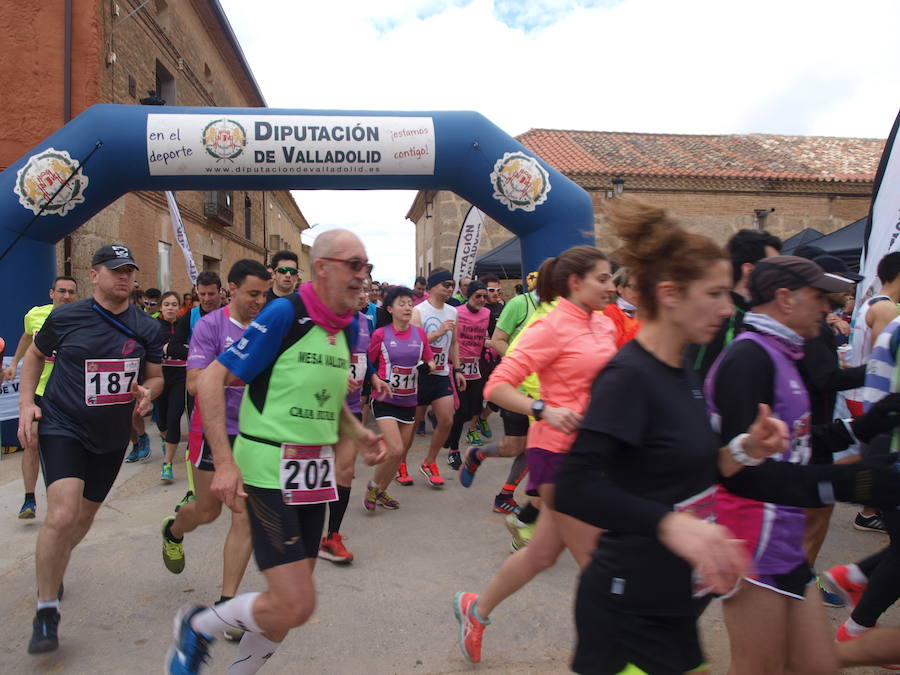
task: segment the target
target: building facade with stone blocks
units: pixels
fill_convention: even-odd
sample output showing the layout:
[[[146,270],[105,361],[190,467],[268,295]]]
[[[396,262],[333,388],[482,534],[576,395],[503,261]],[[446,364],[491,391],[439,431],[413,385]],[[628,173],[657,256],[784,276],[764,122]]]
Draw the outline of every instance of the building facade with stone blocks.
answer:
[[[214,107],[264,107],[266,103],[218,0],[63,0],[47,3],[0,0],[5,20],[0,28],[4,48],[0,54],[0,77],[6,88],[0,100],[0,170],[18,159],[38,142],[95,103],[139,104],[153,93],[167,105]],[[289,191],[184,191],[175,194],[197,267],[218,271],[223,278],[234,261],[245,257],[267,262],[272,253],[283,248],[304,252],[299,234],[309,226]],[[76,276],[82,297],[90,292],[88,271],[94,249],[115,241],[131,248],[140,267],[139,285],[186,293],[191,286],[182,252],[175,239],[164,192],[131,192],[106,208],[57,245],[57,273]]]
[[[741,228],[763,228],[784,240],[809,226],[826,235],[868,214],[875,174],[885,141],[881,139],[786,136],[765,134],[723,135],[683,135],[532,129],[517,138],[523,145],[590,193],[594,206],[594,230],[598,247],[610,253],[618,245],[603,217],[603,204],[621,192],[669,210],[687,227],[703,232],[722,244]],[[442,191],[419,191],[406,217],[416,224],[416,273],[426,274],[435,267],[452,267],[459,231],[470,204],[453,193]],[[479,250],[483,255],[514,235],[491,219],[486,219],[486,230]]]

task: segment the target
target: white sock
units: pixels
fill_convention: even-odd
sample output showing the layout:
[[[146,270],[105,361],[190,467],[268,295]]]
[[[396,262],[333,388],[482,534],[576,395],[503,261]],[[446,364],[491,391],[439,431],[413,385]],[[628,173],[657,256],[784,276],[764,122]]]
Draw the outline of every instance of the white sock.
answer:
[[[847,565],[848,577],[851,582],[857,585],[864,585],[868,583],[868,579],[856,564],[850,563],[852,564]]]
[[[852,618],[848,618],[844,623],[844,625],[850,635],[856,637],[868,631],[871,627],[862,626],[853,620]]]
[[[60,606],[60,602],[58,599],[54,599],[50,601],[37,601],[37,610],[39,611],[42,609],[50,608],[54,608],[58,611]]]
[[[222,631],[229,629],[236,629],[254,632],[262,632],[253,617],[253,604],[260,593],[244,593],[227,602],[217,605],[197,614],[191,621],[191,627],[196,631],[212,638]]]
[[[228,675],[251,675],[257,672],[275,652],[280,643],[270,641],[260,633],[252,632],[246,632],[242,638],[238,648],[238,654],[228,671]]]

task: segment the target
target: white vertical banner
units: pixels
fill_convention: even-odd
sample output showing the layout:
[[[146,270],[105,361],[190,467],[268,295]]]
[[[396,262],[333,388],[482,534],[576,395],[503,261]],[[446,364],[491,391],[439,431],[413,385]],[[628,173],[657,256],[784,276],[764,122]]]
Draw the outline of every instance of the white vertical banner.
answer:
[[[476,258],[482,234],[484,230],[484,214],[473,205],[468,212],[460,230],[453,267],[453,279],[458,283],[462,278],[473,278]]]
[[[171,191],[165,191],[171,217],[174,236],[180,247],[184,256],[187,269],[192,285],[195,287],[198,275],[198,271],[192,255],[188,238],[174,195]]]
[[[14,379],[9,381],[0,382],[0,421],[15,419],[19,418],[18,403],[18,398],[20,382],[21,364],[20,364]],[[4,357],[2,360],[2,367],[7,368],[11,363],[14,357]],[[11,440],[9,444],[15,444]]]

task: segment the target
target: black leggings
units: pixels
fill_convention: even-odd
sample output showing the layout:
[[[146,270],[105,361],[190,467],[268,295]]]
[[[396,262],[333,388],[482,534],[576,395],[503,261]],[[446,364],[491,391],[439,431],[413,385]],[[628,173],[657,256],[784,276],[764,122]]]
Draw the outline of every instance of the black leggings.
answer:
[[[169,375],[166,371],[164,377],[164,387],[159,397],[155,400],[157,426],[166,443],[177,445],[181,439],[181,418],[185,410],[185,395],[186,379],[184,373],[185,368],[181,368],[182,374]]]
[[[466,391],[458,391],[460,405],[455,413],[452,427],[444,447],[453,450],[458,450],[460,438],[465,425],[472,417],[481,413],[483,402],[483,393],[484,379],[466,380]]]
[[[892,509],[883,509],[882,517],[891,542],[887,547],[857,563],[858,567],[868,578],[868,585],[859,603],[850,617],[861,626],[873,627],[881,616],[900,596],[900,510]]]

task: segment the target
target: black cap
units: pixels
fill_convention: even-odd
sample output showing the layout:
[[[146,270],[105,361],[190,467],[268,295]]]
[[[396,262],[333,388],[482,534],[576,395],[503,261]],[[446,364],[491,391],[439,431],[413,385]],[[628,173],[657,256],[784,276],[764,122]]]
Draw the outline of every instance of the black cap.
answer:
[[[813,261],[821,267],[825,272],[835,274],[845,278],[855,283],[862,281],[864,277],[851,271],[843,260],[834,255],[824,255],[813,258]]]
[[[482,281],[476,280],[472,280],[467,288],[466,297],[469,298],[476,292],[480,290],[486,290],[486,285]]]
[[[751,305],[754,306],[770,302],[779,288],[794,290],[807,286],[827,292],[845,292],[850,290],[852,283],[848,278],[824,271],[819,265],[812,261],[801,257],[780,255],[762,259],[756,263],[748,281],[748,288],[751,294]]]
[[[121,245],[114,244],[104,246],[98,249],[93,256],[91,265],[94,266],[101,264],[111,269],[116,269],[125,265],[130,265],[139,271],[139,267],[135,262],[129,248]]]

